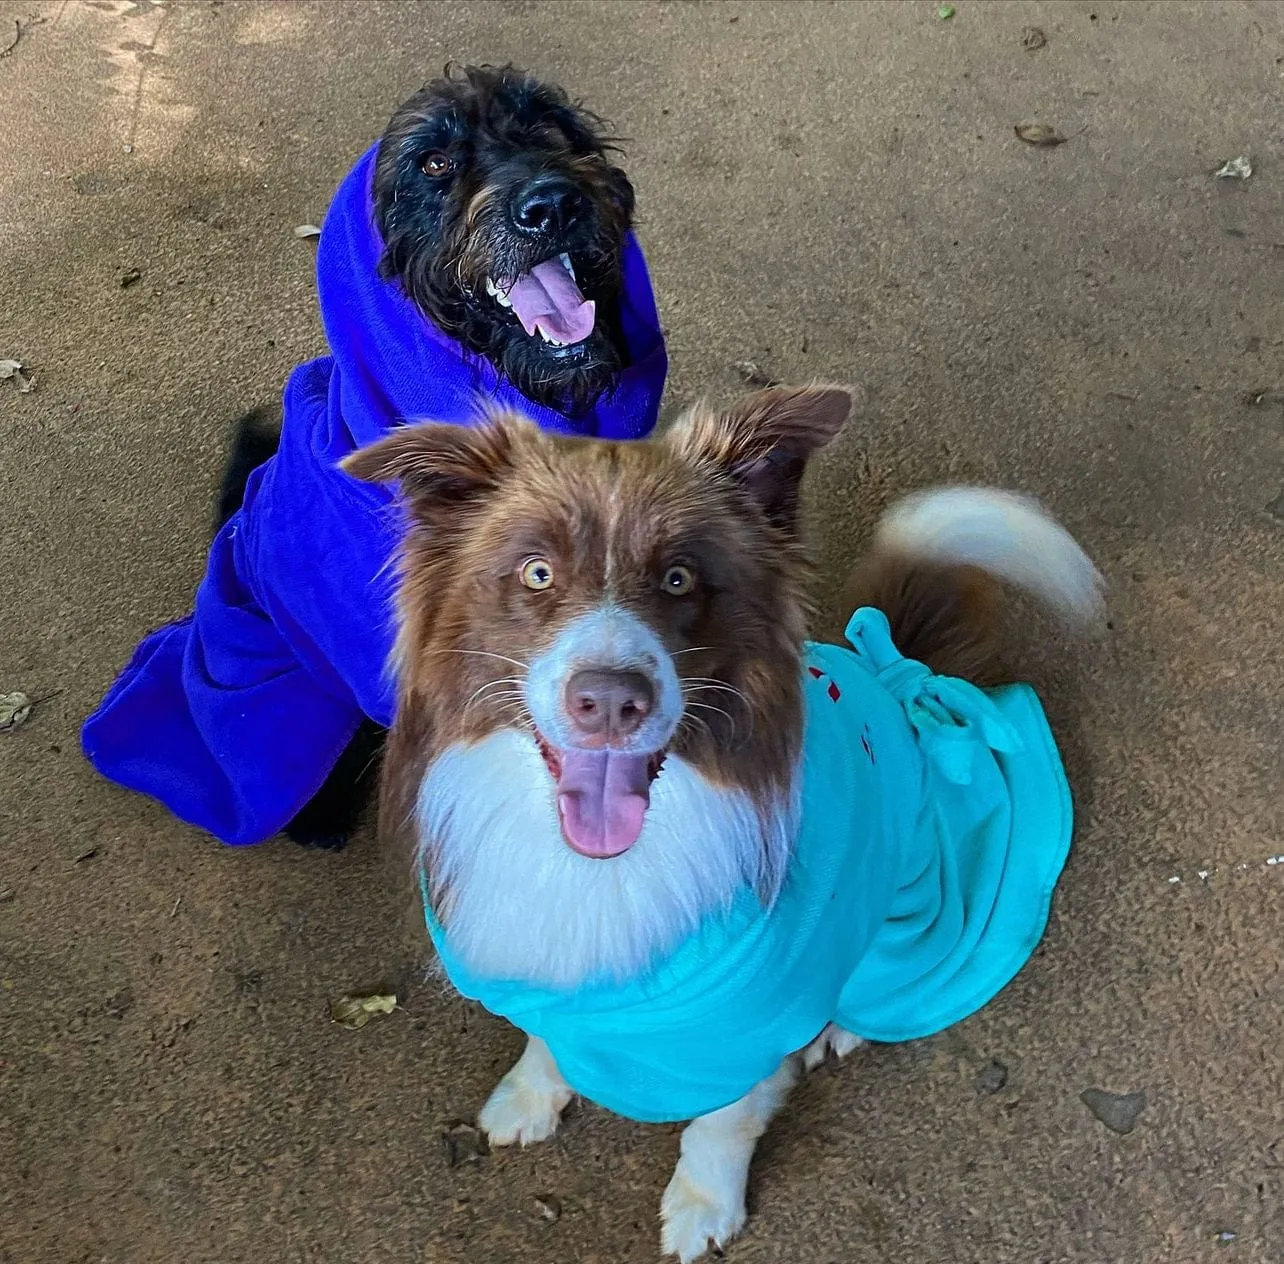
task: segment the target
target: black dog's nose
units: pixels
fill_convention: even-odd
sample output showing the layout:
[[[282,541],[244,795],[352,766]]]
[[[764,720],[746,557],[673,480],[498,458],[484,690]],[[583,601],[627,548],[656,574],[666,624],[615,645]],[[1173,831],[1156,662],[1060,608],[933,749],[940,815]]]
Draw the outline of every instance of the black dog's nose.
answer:
[[[577,186],[567,177],[558,175],[540,175],[527,182],[515,196],[512,206],[513,221],[521,231],[532,234],[565,232],[576,222],[584,210],[585,200]]]

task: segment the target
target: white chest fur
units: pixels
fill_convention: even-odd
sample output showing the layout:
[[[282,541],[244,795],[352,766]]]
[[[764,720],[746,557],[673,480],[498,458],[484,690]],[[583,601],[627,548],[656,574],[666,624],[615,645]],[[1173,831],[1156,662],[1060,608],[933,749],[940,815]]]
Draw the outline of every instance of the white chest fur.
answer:
[[[689,934],[710,911],[726,906],[745,883],[762,888],[764,877],[782,872],[793,832],[794,813],[784,806],[765,823],[744,793],[712,787],[687,763],[670,755],[654,785],[642,835],[630,850],[607,861],[576,854],[561,837],[552,782],[534,741],[526,734],[512,729],[498,731],[479,743],[451,747],[430,766],[417,797],[419,837],[433,840],[434,879],[450,891],[445,923],[454,951],[468,968],[484,976],[564,988],[601,975],[620,981],[636,975]]]

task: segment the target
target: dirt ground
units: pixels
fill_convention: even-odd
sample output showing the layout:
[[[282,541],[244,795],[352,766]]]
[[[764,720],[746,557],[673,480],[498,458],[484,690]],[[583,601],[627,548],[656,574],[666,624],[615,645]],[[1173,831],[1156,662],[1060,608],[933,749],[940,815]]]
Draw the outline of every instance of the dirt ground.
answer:
[[[449,59],[518,61],[583,95],[625,134],[674,365],[666,409],[741,389],[739,361],[777,378],[859,382],[864,414],[815,474],[815,533],[828,576],[852,559],[888,497],[938,479],[985,480],[1036,492],[1062,516],[1111,578],[1112,620],[1105,639],[1075,646],[1041,633],[1028,670],[1047,695],[1080,801],[1077,841],[1040,954],[991,1007],[940,1038],[864,1051],[810,1079],[762,1145],[750,1192],[754,1220],[728,1260],[866,1264],[1187,1264],[1284,1260],[1284,869],[1281,830],[1284,574],[1284,5],[960,3],[946,20],[932,3],[54,3],[0,2],[0,74],[0,357],[22,360],[35,389],[0,380],[0,687],[45,699],[0,745],[0,1256],[6,1264],[447,1261],[613,1264],[657,1255],[656,1209],[678,1136],[577,1106],[553,1145],[449,1165],[442,1131],[472,1115],[520,1045],[514,1031],[425,982],[390,920],[387,876],[367,835],[336,856],[279,844],[228,850],[94,776],[78,754],[78,727],[144,631],[185,611],[202,566],[210,499],[231,416],[277,393],[290,367],[324,348],[312,298],[312,248],[291,230],[321,217],[336,182],[402,98]],[[329,1022],[331,997],[393,985],[404,1008],[352,1032]],[[1146,1095],[1132,1132],[1112,1132],[1080,1100],[1087,1088]],[[1027,121],[1055,125],[1067,143],[1035,149],[1013,135]],[[1248,181],[1216,180],[1214,168],[1239,154],[1252,158]]]

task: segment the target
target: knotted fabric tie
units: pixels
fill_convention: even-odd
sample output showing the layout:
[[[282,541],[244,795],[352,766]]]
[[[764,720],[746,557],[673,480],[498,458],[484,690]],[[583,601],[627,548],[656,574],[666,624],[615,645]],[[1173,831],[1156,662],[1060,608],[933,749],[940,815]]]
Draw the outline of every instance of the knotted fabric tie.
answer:
[[[905,657],[895,646],[887,617],[875,608],[863,607],[852,615],[844,635],[866,666],[902,705],[927,758],[949,782],[962,785],[971,783],[974,756],[979,748],[1008,752],[1022,749],[1020,736],[983,690],[960,678],[933,674],[925,664]]]

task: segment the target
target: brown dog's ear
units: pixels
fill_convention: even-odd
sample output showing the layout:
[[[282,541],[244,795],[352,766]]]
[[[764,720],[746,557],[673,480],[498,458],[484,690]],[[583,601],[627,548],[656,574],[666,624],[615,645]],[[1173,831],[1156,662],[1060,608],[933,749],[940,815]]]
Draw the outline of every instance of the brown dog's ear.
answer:
[[[739,482],[759,504],[771,522],[790,529],[795,526],[800,485],[807,460],[841,431],[854,404],[851,391],[841,386],[819,385],[804,387],[775,387],[749,394],[723,413],[698,404],[664,438],[679,454],[699,464],[713,464]]]
[[[356,479],[374,483],[397,483],[412,509],[452,506],[495,487],[503,473],[511,468],[514,438],[531,424],[517,418],[493,417],[473,426],[438,423],[409,424],[343,459],[341,468]]]

